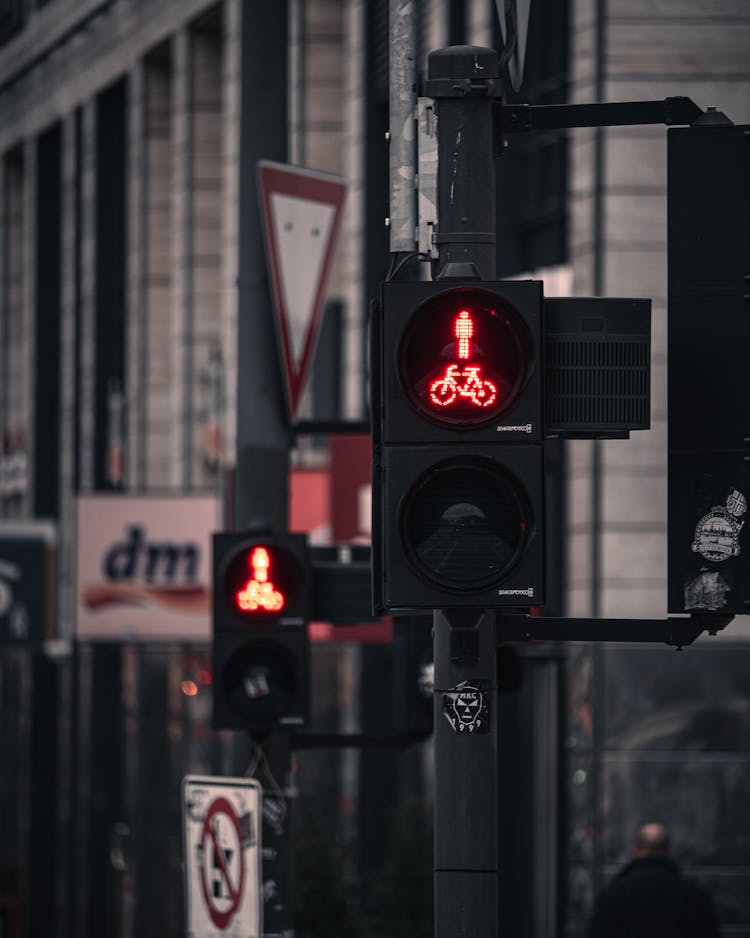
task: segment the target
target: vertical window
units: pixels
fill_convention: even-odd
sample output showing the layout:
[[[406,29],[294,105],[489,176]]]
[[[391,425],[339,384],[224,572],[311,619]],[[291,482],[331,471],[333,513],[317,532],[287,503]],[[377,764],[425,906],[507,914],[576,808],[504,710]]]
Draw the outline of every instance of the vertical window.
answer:
[[[61,285],[61,126],[57,124],[37,139],[35,218],[36,247],[35,258],[35,318],[34,341],[35,345],[34,386],[34,489],[33,510],[36,517],[57,518],[59,510],[59,420]]]
[[[567,260],[567,138],[564,130],[510,134],[507,138],[508,145],[497,162],[497,275],[502,277],[562,263]],[[523,82],[519,92],[514,92],[506,72],[505,79],[505,101],[537,105],[564,103],[567,98],[568,70],[568,0],[536,0],[531,4]],[[497,49],[502,51],[502,38],[497,23],[495,40]]]
[[[126,82],[121,80],[99,95],[96,104],[96,194],[95,278],[96,334],[95,419],[95,458],[94,481],[95,489],[118,489],[124,485],[124,448],[126,435],[124,405],[125,384],[126,310]]]
[[[10,151],[3,158],[2,270],[3,274],[0,297],[0,459],[2,463],[2,485],[0,489],[0,502],[4,516],[13,517],[21,511],[28,484],[28,451],[30,434],[26,416],[28,408],[26,388],[28,368],[25,353],[27,327],[25,313],[26,289],[26,235],[28,224],[25,209],[25,176],[24,149],[22,145]]]
[[[23,9],[23,0],[0,0],[0,45],[10,40],[22,27],[24,22]]]
[[[82,286],[83,200],[83,111],[80,106],[75,113],[75,132],[74,147],[75,151],[73,212],[74,216],[73,228],[74,232],[73,289],[74,330],[73,395],[73,492],[80,491],[81,466],[81,410],[82,406],[81,383],[82,361],[81,351],[82,341]]]

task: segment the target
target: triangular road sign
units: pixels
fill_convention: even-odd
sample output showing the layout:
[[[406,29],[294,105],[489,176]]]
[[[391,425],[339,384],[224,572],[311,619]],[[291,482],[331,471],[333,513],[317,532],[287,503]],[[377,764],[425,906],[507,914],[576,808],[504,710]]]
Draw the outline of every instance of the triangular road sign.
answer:
[[[345,182],[336,176],[268,161],[258,163],[259,185],[266,248],[284,381],[291,420],[295,418],[318,336],[323,309],[323,302],[347,187]]]
[[[519,92],[523,79],[531,0],[495,0],[498,14],[503,42],[507,45],[509,38],[508,34],[515,35],[514,49],[508,63],[512,86],[515,91]]]

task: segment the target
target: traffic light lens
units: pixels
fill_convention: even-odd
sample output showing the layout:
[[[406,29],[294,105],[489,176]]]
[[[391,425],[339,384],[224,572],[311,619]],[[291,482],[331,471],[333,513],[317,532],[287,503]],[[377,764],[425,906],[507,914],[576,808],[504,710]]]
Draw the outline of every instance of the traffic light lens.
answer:
[[[516,311],[496,295],[477,288],[459,288],[433,296],[417,310],[406,329],[399,350],[399,369],[401,382],[413,405],[426,416],[441,423],[473,425],[490,421],[512,405],[526,381],[532,359],[531,342],[526,325]]]
[[[245,619],[262,619],[271,618],[283,612],[289,603],[295,588],[300,583],[300,574],[293,556],[277,546],[254,545],[237,553],[227,567],[224,579],[225,597],[230,608]]]
[[[444,587],[467,591],[486,588],[498,582],[513,568],[523,551],[531,524],[530,514],[522,487],[512,477],[490,461],[448,461],[433,467],[419,479],[406,498],[402,519],[402,537],[409,559],[424,576]]]
[[[238,608],[244,612],[253,612],[260,609],[270,612],[280,612],[285,604],[285,596],[275,588],[273,580],[269,575],[271,564],[267,550],[263,547],[255,547],[250,554],[249,563],[248,579],[243,587],[237,592],[235,597]]]
[[[223,689],[229,705],[237,716],[251,723],[272,723],[287,715],[291,709],[298,683],[295,674],[293,661],[284,653],[284,649],[278,645],[254,642],[239,648],[229,660],[223,674]]]

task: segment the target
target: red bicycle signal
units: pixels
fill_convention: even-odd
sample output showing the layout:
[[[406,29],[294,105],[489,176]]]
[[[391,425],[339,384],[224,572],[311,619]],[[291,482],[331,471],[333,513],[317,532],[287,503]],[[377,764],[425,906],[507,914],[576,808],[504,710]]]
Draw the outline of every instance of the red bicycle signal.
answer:
[[[467,399],[473,404],[479,407],[490,407],[497,399],[497,387],[493,382],[481,376],[481,365],[471,364],[471,348],[470,341],[474,332],[473,319],[468,309],[462,309],[455,320],[456,352],[459,363],[453,363],[447,366],[444,374],[430,385],[430,399],[438,407],[449,407],[459,398]]]
[[[271,564],[268,551],[265,547],[259,546],[252,549],[249,560],[252,575],[243,588],[236,593],[236,600],[238,608],[244,612],[262,609],[269,612],[278,612],[283,609],[285,602],[285,596],[274,587],[273,581],[268,577]]]
[[[268,620],[280,615],[287,615],[301,584],[302,572],[294,556],[272,540],[247,544],[234,554],[226,567],[223,579],[223,589],[224,601],[232,613],[246,620]]]
[[[488,422],[512,406],[526,382],[533,361],[530,338],[524,323],[513,308],[500,302],[498,297],[480,288],[461,288],[444,292],[431,298],[416,311],[404,333],[399,352],[399,369],[402,384],[412,402],[422,414],[440,422],[469,425]]]

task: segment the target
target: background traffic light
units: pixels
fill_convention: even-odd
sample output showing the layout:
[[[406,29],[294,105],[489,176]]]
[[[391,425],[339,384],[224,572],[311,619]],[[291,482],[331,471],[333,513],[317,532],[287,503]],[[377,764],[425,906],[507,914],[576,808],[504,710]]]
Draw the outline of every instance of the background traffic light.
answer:
[[[709,123],[668,130],[668,265],[669,289],[668,348],[668,408],[669,612],[746,613],[750,604],[750,537],[746,523],[750,476],[750,211],[750,127]]]
[[[306,630],[309,609],[310,577],[305,535],[261,535],[237,533],[218,533],[213,536],[213,722],[214,728],[240,728],[265,733],[278,725],[302,725],[307,721],[309,654]]]
[[[394,612],[459,607],[532,606],[544,602],[543,495],[542,283],[534,281],[446,282],[387,282],[382,285],[380,306],[373,318],[372,354],[373,472],[373,595],[376,612]]]

